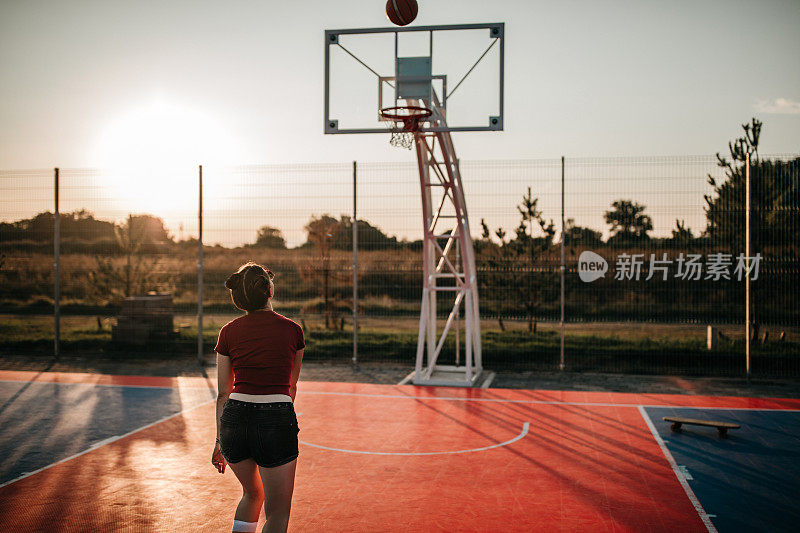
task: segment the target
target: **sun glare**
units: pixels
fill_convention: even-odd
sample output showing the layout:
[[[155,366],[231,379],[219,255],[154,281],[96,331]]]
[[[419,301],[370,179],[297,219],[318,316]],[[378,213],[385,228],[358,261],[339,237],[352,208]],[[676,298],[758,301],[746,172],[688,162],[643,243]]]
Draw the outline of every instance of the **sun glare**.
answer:
[[[160,99],[132,108],[110,122],[96,145],[94,163],[102,172],[103,186],[112,190],[111,198],[131,212],[146,212],[160,216],[169,216],[185,210],[195,210],[197,205],[198,165],[218,165],[235,164],[241,161],[236,143],[210,115],[184,106]],[[204,192],[208,191],[209,182],[204,179]]]

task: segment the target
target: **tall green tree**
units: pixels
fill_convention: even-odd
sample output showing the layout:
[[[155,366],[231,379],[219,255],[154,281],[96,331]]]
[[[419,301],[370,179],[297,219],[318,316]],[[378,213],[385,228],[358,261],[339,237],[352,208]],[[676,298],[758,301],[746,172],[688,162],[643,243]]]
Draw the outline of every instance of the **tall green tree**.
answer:
[[[520,213],[520,222],[515,231],[515,238],[505,242],[506,232],[500,227],[494,233],[500,240],[500,246],[482,246],[479,258],[481,274],[479,281],[482,290],[494,294],[496,300],[514,302],[517,312],[522,311],[527,319],[529,331],[533,331],[535,318],[542,310],[544,304],[557,298],[557,287],[555,270],[548,261],[547,252],[552,248],[555,231],[555,226],[552,220],[546,220],[538,206],[538,198],[534,197],[529,186],[516,210]],[[489,240],[490,234],[489,226],[482,222],[484,240]]]
[[[768,303],[769,307],[792,305],[791,300],[785,300],[785,287],[793,286],[792,272],[800,245],[800,157],[788,160],[776,159],[762,159],[758,151],[762,122],[754,118],[750,122],[742,125],[744,135],[728,143],[729,158],[717,153],[718,166],[724,170],[724,178],[719,181],[709,175],[708,182],[713,188],[712,194],[705,195],[707,224],[705,234],[714,245],[736,256],[745,251],[746,229],[746,195],[747,157],[750,156],[750,219],[751,255],[760,254],[763,260],[758,283],[751,285],[751,318],[756,335],[759,328],[760,302]],[[775,286],[781,287],[773,293]]]
[[[750,155],[751,207],[751,245],[753,252],[762,251],[765,246],[778,247],[800,245],[800,157],[788,161],[763,159],[759,156],[758,147],[763,123],[754,118],[750,122],[742,125],[744,135],[728,143],[729,158],[717,153],[718,166],[724,170],[724,179],[719,181],[708,174],[708,182],[713,188],[712,194],[704,196],[707,224],[705,233],[716,245],[730,248],[731,252],[742,251],[744,246],[746,222],[746,158]]]

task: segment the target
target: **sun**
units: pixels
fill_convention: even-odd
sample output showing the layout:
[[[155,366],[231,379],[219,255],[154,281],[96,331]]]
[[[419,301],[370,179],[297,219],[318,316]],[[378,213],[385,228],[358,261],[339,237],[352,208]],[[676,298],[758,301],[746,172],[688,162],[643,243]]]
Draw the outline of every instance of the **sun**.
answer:
[[[182,211],[196,211],[198,192],[198,165],[229,165],[241,162],[241,155],[234,139],[210,114],[161,98],[132,107],[109,122],[96,144],[92,163],[100,169],[102,186],[111,191],[111,200],[130,212],[145,212],[159,216],[173,216]],[[212,183],[204,178],[204,194]]]

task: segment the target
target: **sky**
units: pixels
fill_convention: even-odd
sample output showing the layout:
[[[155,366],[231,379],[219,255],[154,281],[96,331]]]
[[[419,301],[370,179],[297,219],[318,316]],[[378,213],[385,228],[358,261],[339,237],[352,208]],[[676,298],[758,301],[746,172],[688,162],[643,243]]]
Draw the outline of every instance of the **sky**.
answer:
[[[129,210],[150,211],[169,218],[174,235],[190,232],[197,203],[191,196],[174,205],[186,186],[169,178],[182,168],[192,181],[198,165],[348,164],[358,162],[413,162],[413,153],[388,146],[388,135],[323,135],[324,29],[389,26],[382,0],[230,1],[1,0],[0,11],[0,170],[97,167],[125,169],[94,183],[112,196],[133,195],[139,203],[119,201],[119,219]],[[457,154],[464,161],[554,160],[585,157],[712,156],[741,134],[741,125],[755,116],[764,122],[760,153],[799,153],[800,145],[800,4],[797,0],[748,2],[736,0],[652,1],[565,0],[560,2],[501,0],[421,0],[416,25],[505,22],[505,103],[504,132],[453,133]],[[496,172],[472,187],[486,191],[486,197],[467,201],[499,216],[491,224],[509,226],[526,183],[509,178],[516,188],[494,204],[490,200]],[[418,200],[410,174],[408,222],[384,229],[401,237],[417,238]],[[297,219],[290,242],[302,242],[302,225],[312,207],[291,205]],[[333,215],[347,211],[349,190],[332,190],[316,191],[319,199],[338,197],[343,207],[330,210]],[[22,216],[13,198],[5,197],[0,220]],[[219,240],[231,243],[251,239],[256,229],[248,227]],[[665,204],[661,232],[666,235],[673,222],[671,207]],[[694,227],[702,223],[702,190],[697,191]],[[641,194],[659,197],[660,191],[642,186]],[[341,166],[342,186],[349,178],[349,166]],[[387,183],[374,183],[377,199]],[[599,205],[591,224],[601,226]],[[152,188],[160,189],[159,203],[153,203]],[[483,213],[472,209],[470,216],[479,220]]]
[[[389,148],[384,135],[326,136],[322,132],[323,29],[388,26],[382,0],[309,1],[305,2],[172,0],[168,2],[3,0],[0,4],[0,162],[1,169],[99,166],[132,157],[125,148],[160,159],[159,146],[171,143],[179,158],[245,164],[405,160],[409,155]],[[714,154],[740,133],[739,126],[755,115],[765,122],[761,152],[796,152],[800,147],[800,2],[711,0],[666,2],[601,0],[552,2],[496,0],[422,0],[415,25],[500,21],[506,23],[506,119],[503,133],[464,133],[454,136],[461,159],[531,159],[567,156],[616,156]],[[175,148],[177,137],[191,140]]]

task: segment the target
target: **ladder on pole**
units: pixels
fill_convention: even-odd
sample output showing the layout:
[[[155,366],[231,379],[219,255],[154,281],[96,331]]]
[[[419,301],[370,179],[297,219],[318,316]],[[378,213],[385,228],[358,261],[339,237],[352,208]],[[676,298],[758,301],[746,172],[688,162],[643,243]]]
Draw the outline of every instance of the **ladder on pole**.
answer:
[[[483,375],[481,352],[480,321],[476,265],[459,165],[450,133],[446,131],[414,133],[422,199],[423,229],[423,286],[415,370],[413,374],[413,384],[421,385],[476,387]],[[464,364],[438,364],[445,343],[455,321],[460,320],[462,308],[464,319]],[[444,112],[434,100],[431,121],[434,126],[446,126]],[[437,321],[440,301],[451,303],[442,331],[437,330]],[[460,248],[460,254],[455,254],[456,242]],[[456,328],[456,334],[460,336],[461,328]]]

